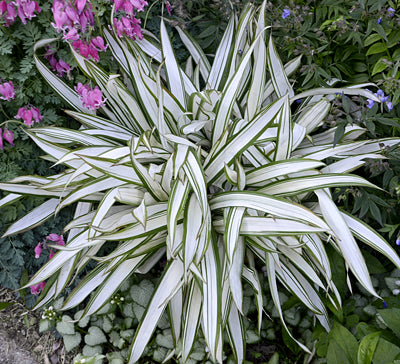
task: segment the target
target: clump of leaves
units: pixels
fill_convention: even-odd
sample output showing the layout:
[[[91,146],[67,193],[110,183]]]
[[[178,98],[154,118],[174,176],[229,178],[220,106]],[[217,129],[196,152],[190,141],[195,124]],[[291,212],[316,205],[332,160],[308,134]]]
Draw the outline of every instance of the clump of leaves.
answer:
[[[299,57],[283,66],[271,37],[266,41],[265,1],[258,11],[249,3],[238,19],[231,18],[211,64],[199,45],[184,31],[176,29],[191,55],[184,67],[178,65],[165,25],[161,20],[160,42],[150,35],[138,42],[116,38],[105,29],[104,34],[123,77],[105,72],[96,64],[73,53],[81,69],[102,91],[107,100],[97,116],[84,108],[77,93],[48,70],[36,54],[37,67],[57,93],[74,109],[66,112],[82,124],[81,130],[52,127],[35,128],[26,133],[47,153],[46,159],[68,166],[65,171],[50,177],[24,176],[0,185],[0,189],[11,192],[0,204],[10,203],[26,194],[48,196],[48,200],[11,226],[6,234],[14,234],[40,224],[66,206],[77,202],[75,217],[65,228],[69,233],[67,246],[53,246],[60,251],[30,280],[30,286],[49,278],[37,304],[38,308],[58,296],[71,278],[93,259],[98,262],[68,297],[60,309],[67,310],[81,303],[95,290],[85,307],[82,319],[98,311],[131,274],[144,274],[157,265],[163,272],[139,322],[128,352],[128,363],[134,363],[141,357],[164,311],[168,310],[174,348],[169,355],[181,355],[183,362],[189,357],[196,338],[204,338],[212,361],[223,361],[223,339],[225,330],[237,362],[243,362],[246,342],[243,321],[243,279],[252,287],[257,311],[257,324],[260,331],[264,302],[258,272],[259,264],[265,265],[270,293],[282,325],[286,329],[279,293],[284,288],[297,297],[316,317],[326,330],[330,329],[325,303],[340,307],[340,294],[332,279],[332,272],[325,246],[329,244],[343,256],[350,271],[367,291],[377,296],[356,239],[379,251],[400,268],[400,260],[389,244],[373,230],[355,217],[339,210],[332,199],[330,187],[353,186],[376,187],[363,178],[350,173],[364,164],[366,159],[381,159],[381,144],[392,146],[399,142],[398,138],[355,141],[366,131],[358,126],[347,126],[340,141],[333,147],[335,129],[320,130],[334,94],[359,95],[380,102],[371,92],[357,87],[313,89],[295,96],[289,77],[301,63]],[[37,50],[53,40],[42,40],[35,45]],[[103,245],[110,250],[106,256],[98,254]]]

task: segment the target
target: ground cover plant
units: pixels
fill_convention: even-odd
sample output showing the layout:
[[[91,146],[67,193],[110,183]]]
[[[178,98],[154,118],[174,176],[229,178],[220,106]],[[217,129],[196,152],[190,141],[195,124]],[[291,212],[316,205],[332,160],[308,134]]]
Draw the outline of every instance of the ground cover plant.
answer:
[[[328,188],[352,185],[374,188],[367,180],[349,173],[365,163],[365,159],[381,159],[381,144],[389,146],[399,143],[397,138],[355,140],[366,132],[362,127],[349,125],[333,148],[336,129],[323,130],[322,125],[335,95],[360,95],[377,103],[381,101],[376,95],[361,88],[328,88],[304,91],[296,97],[288,78],[300,63],[300,58],[282,65],[272,39],[266,34],[265,2],[257,14],[253,6],[247,5],[239,19],[231,18],[212,63],[184,31],[177,30],[191,55],[184,69],[177,64],[165,25],[161,22],[161,43],[149,36],[137,42],[115,36],[104,28],[105,39],[120,68],[120,75],[109,74],[71,48],[77,62],[92,84],[70,87],[48,70],[42,61],[41,48],[54,40],[44,40],[36,44],[36,62],[41,73],[74,110],[66,111],[84,126],[79,130],[52,127],[31,129],[28,134],[47,154],[47,159],[68,166],[62,173],[49,177],[25,176],[0,185],[3,190],[11,192],[1,203],[10,203],[26,194],[52,197],[8,229],[7,234],[15,234],[42,222],[64,207],[78,201],[76,216],[64,229],[70,232],[66,246],[53,245],[59,251],[35,276],[29,284],[38,284],[50,277],[36,306],[45,305],[61,292],[75,271],[79,271],[92,259],[99,262],[67,299],[60,309],[68,309],[81,303],[96,289],[82,315],[89,317],[109,301],[117,288],[133,273],[143,273],[159,263],[164,271],[137,328],[128,355],[128,362],[135,362],[141,355],[163,312],[167,307],[175,349],[170,354],[189,358],[198,327],[207,346],[211,360],[222,362],[225,329],[234,356],[240,363],[245,355],[242,277],[253,289],[258,314],[257,325],[262,326],[263,295],[258,272],[265,265],[272,302],[285,327],[279,292],[285,287],[309,308],[324,327],[330,328],[325,304],[340,306],[341,297],[333,281],[325,241],[343,256],[350,271],[368,292],[376,295],[365,263],[353,235],[399,265],[398,257],[388,243],[358,219],[337,209]],[[107,255],[97,255],[101,247],[109,249]]]

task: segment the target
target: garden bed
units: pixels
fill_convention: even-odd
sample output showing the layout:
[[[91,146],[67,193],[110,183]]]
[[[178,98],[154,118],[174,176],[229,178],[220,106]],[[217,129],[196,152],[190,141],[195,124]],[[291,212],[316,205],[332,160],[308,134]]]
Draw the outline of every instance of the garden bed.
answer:
[[[73,354],[66,354],[63,345],[62,340],[57,340],[52,332],[39,333],[38,325],[41,313],[38,311],[28,311],[24,304],[15,299],[15,296],[11,290],[0,287],[0,302],[16,302],[14,304],[5,309],[0,312],[0,364],[7,364],[68,364],[72,363]]]

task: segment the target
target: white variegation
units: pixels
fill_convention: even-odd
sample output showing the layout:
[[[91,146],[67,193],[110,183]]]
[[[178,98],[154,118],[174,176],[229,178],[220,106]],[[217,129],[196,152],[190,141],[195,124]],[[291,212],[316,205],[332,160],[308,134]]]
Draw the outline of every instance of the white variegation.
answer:
[[[37,226],[67,205],[77,203],[76,213],[64,230],[69,233],[66,246],[53,246],[59,252],[33,276],[29,286],[49,279],[35,307],[46,305],[60,293],[73,276],[94,259],[98,265],[84,277],[66,300],[62,309],[69,309],[85,302],[85,315],[95,314],[130,275],[147,273],[162,259],[165,269],[141,319],[128,353],[128,364],[138,361],[152,336],[161,315],[168,310],[176,347],[175,355],[187,361],[198,337],[204,337],[212,361],[222,363],[223,339],[227,336],[237,363],[244,362],[246,341],[242,311],[244,284],[252,288],[258,313],[257,326],[260,331],[263,318],[263,285],[256,269],[265,264],[270,294],[285,328],[279,293],[282,286],[311,309],[325,328],[329,330],[325,300],[340,307],[340,295],[334,284],[325,245],[331,243],[344,258],[353,275],[371,294],[376,295],[358,242],[365,243],[389,259],[400,269],[400,259],[388,243],[363,222],[337,208],[330,194],[331,188],[353,185],[374,188],[372,183],[352,173],[368,159],[382,159],[381,144],[394,146],[400,139],[356,140],[366,131],[358,126],[348,126],[341,141],[334,145],[335,128],[320,132],[335,93],[358,95],[380,102],[363,85],[344,88],[318,88],[295,95],[292,78],[300,63],[300,57],[283,65],[265,22],[266,0],[259,10],[249,3],[239,17],[232,16],[215,55],[210,58],[184,30],[177,31],[191,56],[183,67],[175,57],[170,36],[161,19],[161,40],[148,33],[138,42],[114,37],[107,29],[103,30],[110,50],[124,77],[110,73],[71,50],[83,72],[101,89],[108,101],[96,114],[84,108],[76,92],[50,71],[40,59],[38,50],[55,40],[42,40],[35,45],[35,61],[41,74],[72,109],[65,111],[82,125],[79,130],[51,127],[34,127],[26,132],[46,154],[45,158],[67,167],[62,173],[50,177],[24,176],[0,185],[0,189],[9,193],[0,202],[1,208],[31,194],[48,199],[7,229],[6,235],[15,234]],[[97,256],[102,246],[109,248],[107,256]]]

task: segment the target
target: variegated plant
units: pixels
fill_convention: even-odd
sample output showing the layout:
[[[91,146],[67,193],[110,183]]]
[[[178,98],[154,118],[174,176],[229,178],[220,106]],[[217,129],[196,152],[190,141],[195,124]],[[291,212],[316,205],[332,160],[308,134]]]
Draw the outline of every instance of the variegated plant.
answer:
[[[109,74],[71,50],[82,70],[102,91],[108,101],[97,115],[84,108],[76,92],[47,69],[36,54],[37,68],[73,110],[65,111],[83,125],[78,131],[53,127],[34,128],[26,132],[46,154],[45,159],[67,166],[64,172],[50,177],[24,176],[0,185],[0,189],[11,192],[0,204],[11,203],[26,194],[44,196],[47,200],[9,228],[5,235],[15,234],[38,225],[69,204],[77,203],[75,216],[65,229],[69,234],[66,246],[55,246],[59,251],[30,281],[30,285],[49,279],[35,307],[43,306],[61,293],[71,278],[93,259],[99,263],[70,294],[62,308],[66,310],[80,304],[94,291],[86,304],[85,315],[92,315],[105,304],[129,275],[146,273],[160,261],[166,263],[158,285],[140,322],[129,351],[129,364],[140,358],[164,310],[168,309],[176,350],[170,352],[186,362],[198,334],[205,337],[211,360],[222,363],[224,338],[226,333],[237,362],[242,362],[245,354],[242,307],[242,286],[245,282],[253,288],[260,330],[264,306],[261,279],[268,279],[271,296],[285,328],[278,292],[284,288],[296,296],[308,307],[328,331],[330,325],[323,299],[340,306],[340,295],[332,280],[332,274],[325,246],[329,243],[344,257],[347,267],[368,292],[376,296],[358,243],[365,243],[384,255],[400,268],[400,260],[389,244],[373,230],[356,218],[338,209],[331,196],[330,188],[354,185],[374,188],[371,182],[351,173],[364,164],[366,159],[382,159],[380,144],[395,145],[399,139],[354,141],[366,131],[357,125],[348,126],[340,143],[333,145],[335,129],[320,130],[335,93],[364,96],[379,102],[373,94],[359,87],[314,89],[296,95],[288,78],[300,64],[299,57],[283,66],[271,38],[267,39],[264,4],[258,11],[248,4],[239,18],[231,18],[215,56],[208,58],[187,33],[178,28],[177,32],[191,55],[183,68],[178,64],[165,25],[161,20],[161,41],[148,33],[141,42],[117,38],[104,29],[109,48],[121,70],[120,75]],[[104,244],[113,250],[106,257],[96,255]],[[52,41],[45,40],[36,44],[36,50]],[[257,271],[266,266],[266,278]],[[292,105],[301,100],[300,105],[292,110]]]

